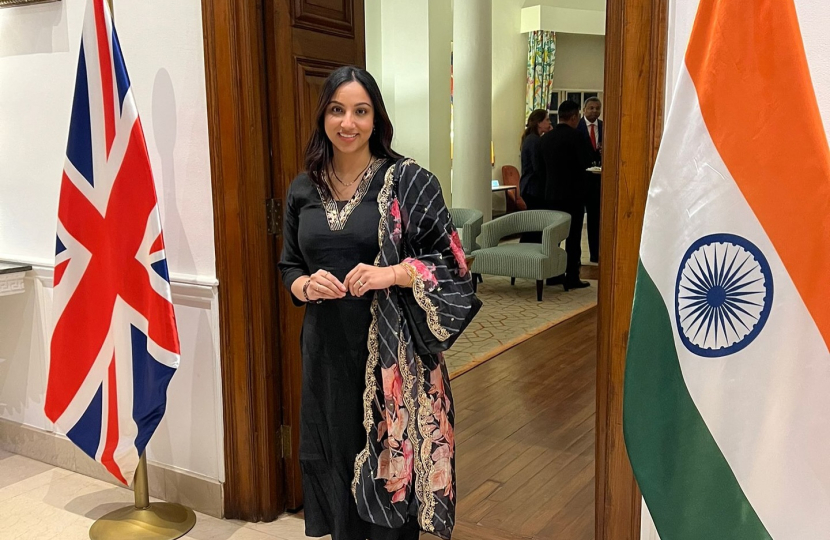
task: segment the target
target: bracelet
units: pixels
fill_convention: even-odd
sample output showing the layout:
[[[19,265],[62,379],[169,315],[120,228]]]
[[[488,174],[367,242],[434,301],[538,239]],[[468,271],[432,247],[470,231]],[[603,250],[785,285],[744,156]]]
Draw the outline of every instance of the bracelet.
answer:
[[[311,278],[309,277],[305,283],[302,288],[302,292],[304,299],[306,303],[314,303],[318,304],[322,303],[322,300],[312,301],[309,297],[307,293],[308,288],[311,283]]]
[[[409,283],[406,287],[413,288],[417,275],[417,270],[410,264],[405,262],[399,263],[404,269],[409,277]]]

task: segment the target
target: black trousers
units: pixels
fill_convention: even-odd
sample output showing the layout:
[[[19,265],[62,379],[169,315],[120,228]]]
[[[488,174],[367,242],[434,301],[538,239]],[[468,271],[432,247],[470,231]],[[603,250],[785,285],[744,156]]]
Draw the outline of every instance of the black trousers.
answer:
[[[590,260],[597,263],[599,258],[600,238],[600,214],[601,188],[600,175],[591,173],[587,173],[586,180],[586,193],[585,208],[587,215],[587,232],[590,255]]]
[[[581,250],[581,242],[584,217],[584,202],[580,201],[554,204],[554,209],[568,213],[571,217],[571,221],[569,233],[565,245],[565,250],[567,254],[567,264],[565,278],[565,283],[574,283],[580,280]]]

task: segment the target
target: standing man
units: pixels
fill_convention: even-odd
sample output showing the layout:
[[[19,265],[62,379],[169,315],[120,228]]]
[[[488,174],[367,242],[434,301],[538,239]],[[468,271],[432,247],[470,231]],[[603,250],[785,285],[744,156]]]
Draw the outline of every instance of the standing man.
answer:
[[[545,195],[548,207],[568,213],[571,217],[570,231],[566,241],[567,267],[563,284],[566,290],[587,287],[589,283],[580,279],[581,240],[585,201],[584,193],[585,171],[590,162],[589,148],[583,135],[576,129],[580,121],[579,106],[573,101],[567,100],[561,103],[558,110],[559,123],[549,133],[542,137],[538,163],[539,175],[545,182]]]
[[[601,185],[601,175],[593,173],[586,172],[586,203],[588,239],[591,262],[597,263],[599,259],[599,248]],[[603,122],[599,118],[602,107],[601,101],[595,97],[586,99],[583,110],[583,117],[579,124],[578,128],[588,139],[591,150],[589,166],[601,166],[603,133]]]

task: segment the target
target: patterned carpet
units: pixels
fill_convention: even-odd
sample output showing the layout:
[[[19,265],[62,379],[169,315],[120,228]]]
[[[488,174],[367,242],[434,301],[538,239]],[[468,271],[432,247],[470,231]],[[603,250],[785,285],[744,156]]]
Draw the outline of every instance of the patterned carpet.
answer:
[[[535,280],[517,280],[515,286],[510,286],[510,277],[484,275],[484,283],[479,285],[478,294],[483,303],[482,309],[464,333],[458,339],[450,351],[445,353],[445,358],[451,378],[457,377],[510,348],[559,323],[597,305],[597,282],[590,279],[591,287],[565,292],[561,286],[545,287],[543,302],[537,302]]]

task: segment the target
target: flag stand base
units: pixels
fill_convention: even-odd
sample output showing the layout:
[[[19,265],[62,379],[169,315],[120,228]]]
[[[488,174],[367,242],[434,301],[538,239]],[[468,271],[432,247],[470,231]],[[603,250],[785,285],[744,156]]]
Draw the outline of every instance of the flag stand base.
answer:
[[[196,518],[192,510],[179,504],[167,503],[150,503],[147,480],[146,457],[142,455],[135,476],[134,485],[135,505],[113,511],[98,519],[90,528],[89,535],[91,540],[172,540],[182,537],[195,526]]]

